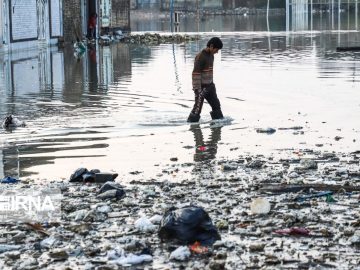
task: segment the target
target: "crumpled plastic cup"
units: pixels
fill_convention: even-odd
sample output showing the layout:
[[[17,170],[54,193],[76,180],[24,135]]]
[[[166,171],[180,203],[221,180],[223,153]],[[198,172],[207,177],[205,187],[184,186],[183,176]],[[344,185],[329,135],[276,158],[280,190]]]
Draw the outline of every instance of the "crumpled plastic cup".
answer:
[[[251,201],[250,209],[252,214],[266,214],[270,212],[271,206],[268,200],[264,198],[256,198]]]

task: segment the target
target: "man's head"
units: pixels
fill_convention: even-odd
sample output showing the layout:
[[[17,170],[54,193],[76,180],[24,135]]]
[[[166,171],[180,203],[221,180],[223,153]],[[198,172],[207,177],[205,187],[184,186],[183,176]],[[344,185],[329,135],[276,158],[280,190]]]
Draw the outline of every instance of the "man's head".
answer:
[[[207,48],[209,48],[210,53],[215,54],[221,49],[222,49],[223,45],[223,44],[220,38],[216,37],[214,37],[210,39],[207,44]]]

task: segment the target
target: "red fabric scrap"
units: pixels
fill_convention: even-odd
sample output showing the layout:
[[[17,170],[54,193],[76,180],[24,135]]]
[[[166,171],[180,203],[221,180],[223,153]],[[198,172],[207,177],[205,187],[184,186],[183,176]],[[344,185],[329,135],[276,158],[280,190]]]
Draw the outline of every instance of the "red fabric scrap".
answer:
[[[283,235],[293,235],[304,236],[308,236],[310,234],[310,230],[303,228],[294,227],[292,228],[282,229],[274,231],[275,233]]]

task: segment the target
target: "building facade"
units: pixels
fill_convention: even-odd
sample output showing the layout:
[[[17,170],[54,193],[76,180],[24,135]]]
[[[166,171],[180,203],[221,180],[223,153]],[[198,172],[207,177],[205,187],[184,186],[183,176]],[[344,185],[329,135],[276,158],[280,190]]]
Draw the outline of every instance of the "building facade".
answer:
[[[87,35],[87,29],[89,17],[94,13],[98,14],[97,21],[97,36],[102,33],[117,30],[130,31],[130,0],[0,0],[0,52],[12,51],[30,49],[57,44],[59,40],[67,42],[74,42],[77,38],[82,39]]]
[[[86,36],[88,31],[88,22],[91,15],[95,13],[98,15],[97,20],[97,28],[96,30],[97,36],[118,30],[126,31],[130,31],[130,0],[63,0],[64,22],[64,42],[73,42]]]
[[[32,48],[40,46],[49,45],[57,43],[59,37],[63,36],[62,5],[62,0],[28,0],[24,1],[10,0],[0,0],[0,51],[10,51],[22,49]]]

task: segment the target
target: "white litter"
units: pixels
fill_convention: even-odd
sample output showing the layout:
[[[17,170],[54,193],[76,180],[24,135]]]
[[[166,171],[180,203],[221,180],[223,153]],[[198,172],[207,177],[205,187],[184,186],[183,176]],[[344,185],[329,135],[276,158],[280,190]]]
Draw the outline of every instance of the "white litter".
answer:
[[[188,247],[186,246],[180,246],[170,254],[170,260],[184,261],[188,259],[190,257],[191,253]]]
[[[131,253],[126,256],[120,258],[114,261],[113,262],[119,265],[125,266],[130,265],[140,264],[146,262],[151,262],[153,259],[151,255],[136,255]]]
[[[251,203],[250,207],[252,214],[266,214],[270,212],[271,206],[268,200],[264,198],[255,198]]]
[[[155,215],[149,219],[151,223],[156,224],[160,224],[161,221],[163,217],[162,215]]]
[[[49,236],[51,237],[48,237],[44,239],[40,242],[40,246],[43,248],[51,248],[54,244],[56,241],[56,240],[53,236]]]
[[[157,230],[157,226],[152,223],[147,217],[140,217],[135,223],[135,227],[139,230],[143,232],[153,232]]]

